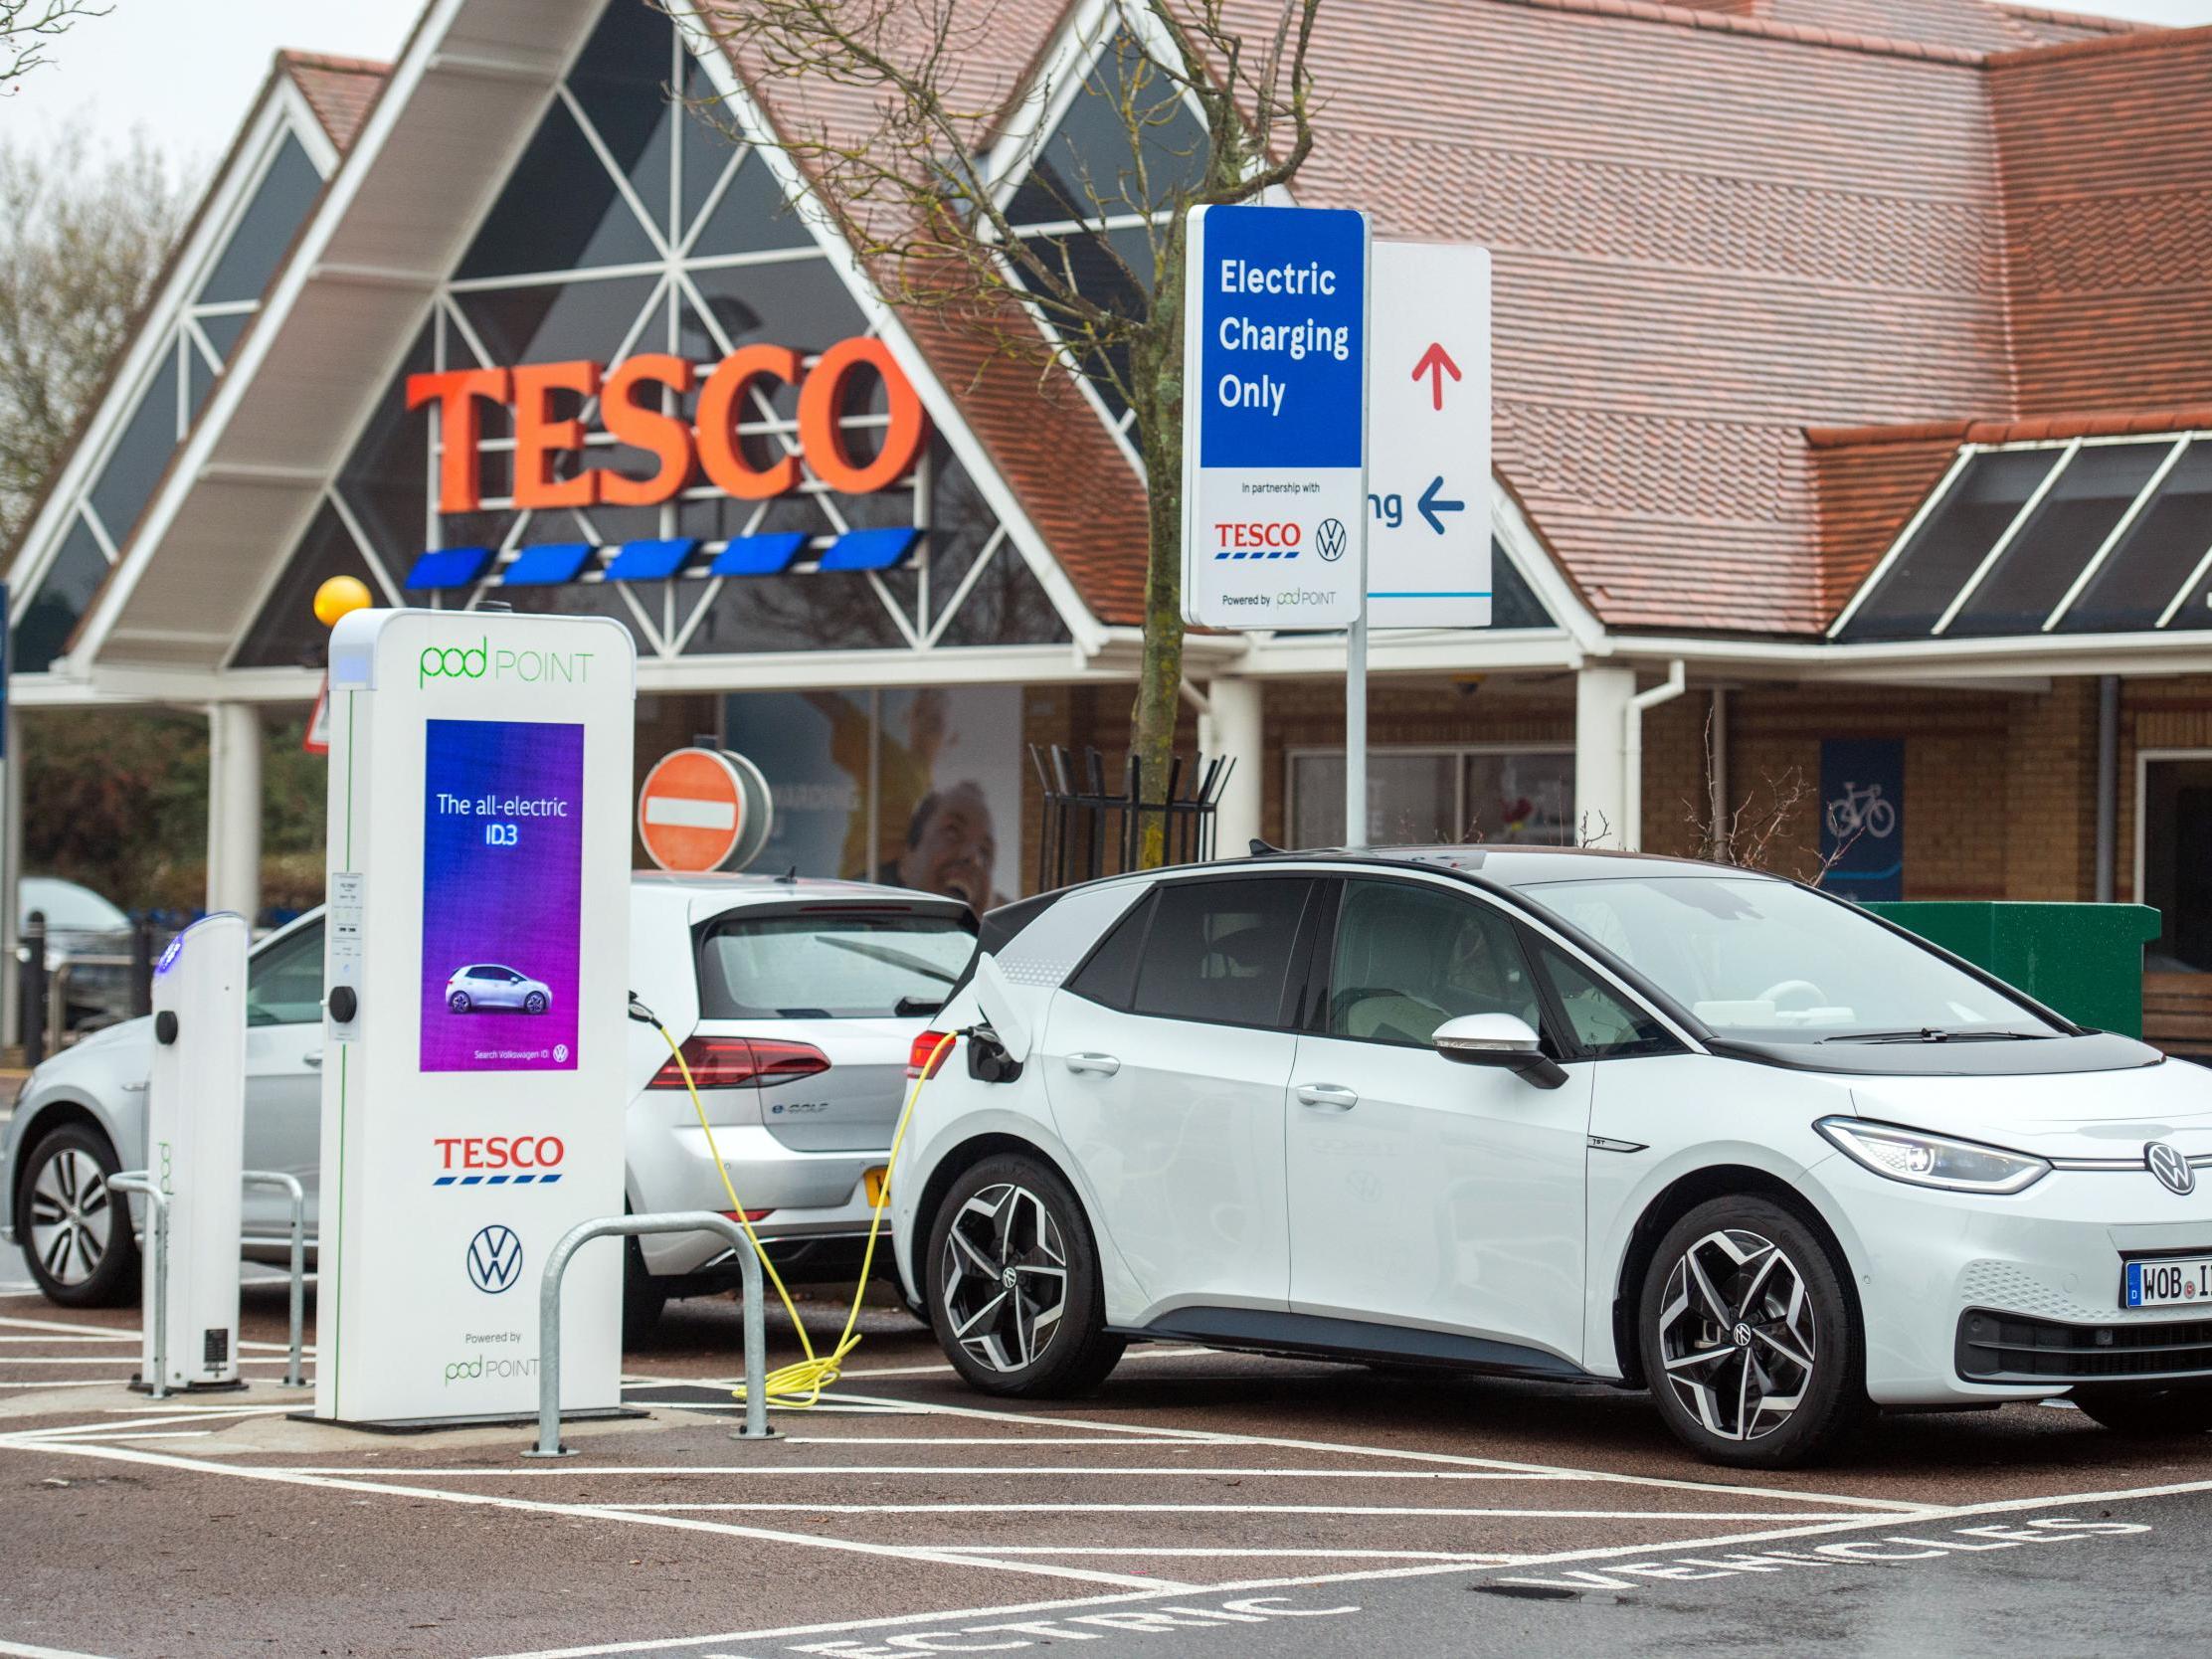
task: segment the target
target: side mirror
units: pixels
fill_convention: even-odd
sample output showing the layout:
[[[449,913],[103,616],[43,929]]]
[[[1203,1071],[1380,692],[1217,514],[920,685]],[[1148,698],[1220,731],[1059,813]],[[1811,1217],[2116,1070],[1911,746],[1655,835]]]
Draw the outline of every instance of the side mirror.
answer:
[[[1463,1015],[1441,1023],[1432,1034],[1432,1043],[1443,1057],[1463,1064],[1496,1066],[1508,1069],[1539,1088],[1554,1089],[1567,1082],[1567,1072],[1543,1053],[1539,1036],[1525,1021],[1509,1014]]]

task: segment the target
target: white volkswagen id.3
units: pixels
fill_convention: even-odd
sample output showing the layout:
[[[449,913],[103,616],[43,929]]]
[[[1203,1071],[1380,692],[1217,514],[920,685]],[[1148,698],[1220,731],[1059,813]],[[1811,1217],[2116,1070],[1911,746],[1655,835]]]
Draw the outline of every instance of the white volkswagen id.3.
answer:
[[[1531,848],[1445,847],[1265,857],[1104,880],[1007,907],[988,918],[975,972],[932,1024],[961,1034],[922,1093],[891,1190],[904,1285],[964,1378],[991,1393],[1042,1396],[1095,1386],[1134,1339],[1648,1387],[1671,1429],[1709,1460],[1781,1467],[1827,1453],[1876,1407],[1959,1409],[2062,1395],[2114,1430],[2175,1435],[2212,1426],[2212,1072],[2120,1035],[2091,1031],[1851,904],[1779,877],[1661,857]]]

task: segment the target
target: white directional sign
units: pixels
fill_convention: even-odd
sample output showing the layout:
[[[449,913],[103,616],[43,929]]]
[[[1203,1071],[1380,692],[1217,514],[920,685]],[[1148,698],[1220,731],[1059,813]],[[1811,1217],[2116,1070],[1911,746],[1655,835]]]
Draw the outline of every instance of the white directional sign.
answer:
[[[1208,205],[1193,209],[1187,236],[1183,614],[1191,624],[1234,630],[1347,629],[1359,615],[1365,445],[1368,230],[1364,215],[1352,210]]]
[[[1374,323],[1369,376],[1370,431],[1368,603],[1370,627],[1379,629],[1484,627],[1491,622],[1491,269],[1488,251],[1472,245],[1377,243],[1373,251]]]

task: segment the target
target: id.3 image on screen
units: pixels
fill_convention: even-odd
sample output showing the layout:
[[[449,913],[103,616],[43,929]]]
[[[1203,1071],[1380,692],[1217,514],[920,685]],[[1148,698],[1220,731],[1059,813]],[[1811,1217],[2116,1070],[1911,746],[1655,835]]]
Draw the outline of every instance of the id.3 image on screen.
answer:
[[[422,1071],[567,1070],[577,1065],[582,844],[583,727],[575,724],[432,719],[426,723],[421,1067]]]

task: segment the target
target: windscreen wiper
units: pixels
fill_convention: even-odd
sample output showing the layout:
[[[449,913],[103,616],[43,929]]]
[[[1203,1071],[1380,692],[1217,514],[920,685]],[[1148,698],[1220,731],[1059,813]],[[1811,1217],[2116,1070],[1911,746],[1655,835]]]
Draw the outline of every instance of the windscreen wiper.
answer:
[[[1880,1043],[2016,1040],[2039,1040],[2049,1034],[2001,1029],[1955,1029],[1932,1026],[1911,1029],[1842,1033],[1818,1039],[1820,1043],[1843,1042]]]
[[[949,986],[955,983],[957,976],[944,970],[933,962],[910,953],[861,941],[823,935],[820,941],[823,945],[851,952],[885,964],[906,969]]]

